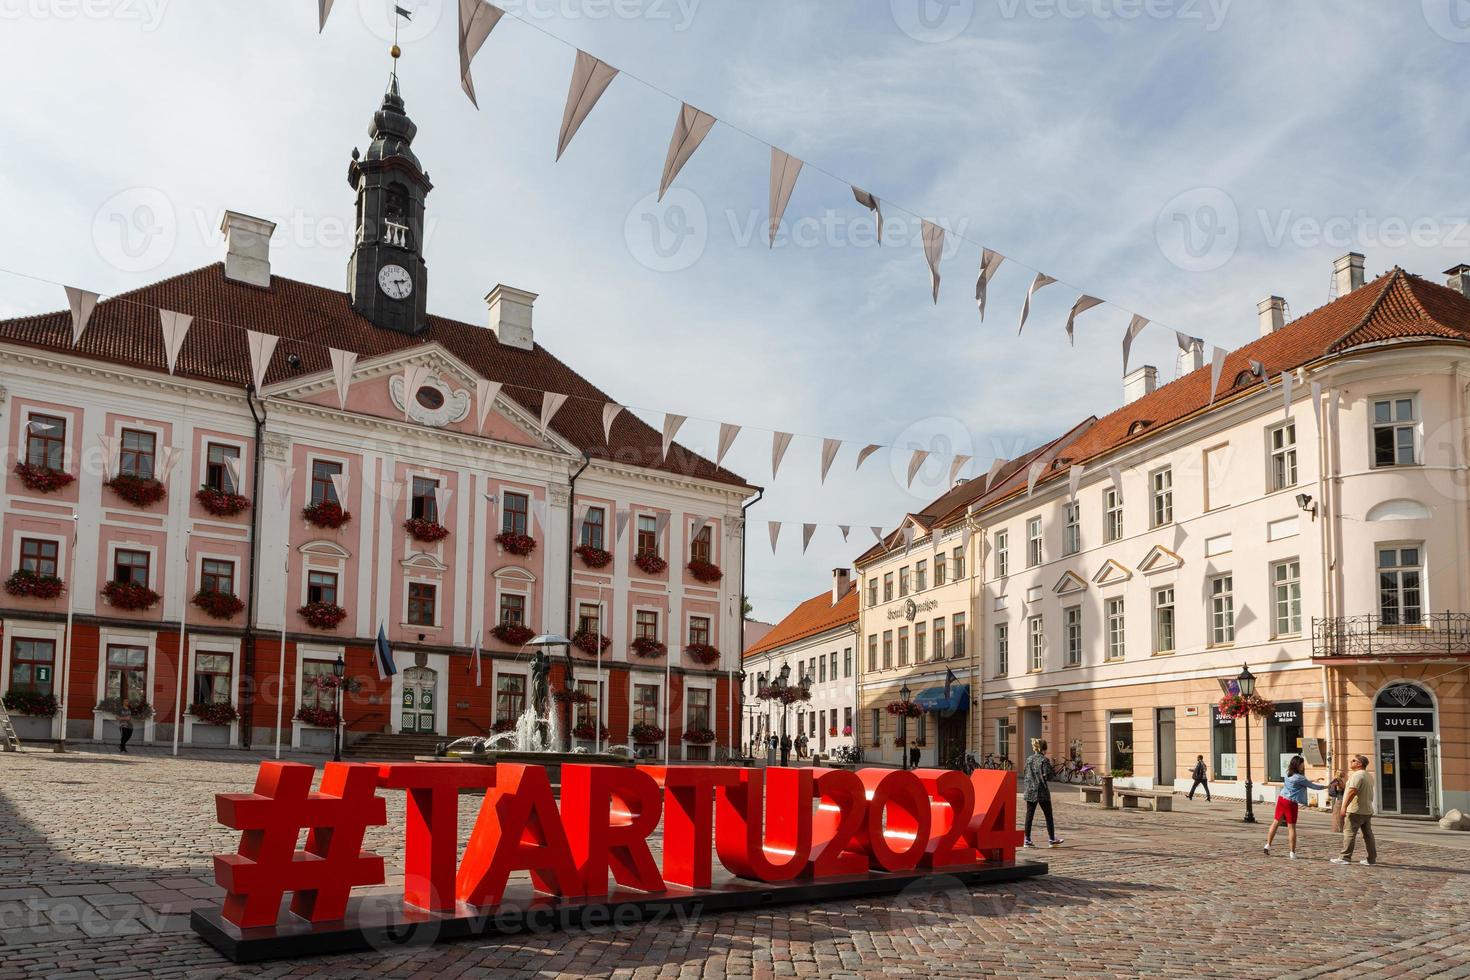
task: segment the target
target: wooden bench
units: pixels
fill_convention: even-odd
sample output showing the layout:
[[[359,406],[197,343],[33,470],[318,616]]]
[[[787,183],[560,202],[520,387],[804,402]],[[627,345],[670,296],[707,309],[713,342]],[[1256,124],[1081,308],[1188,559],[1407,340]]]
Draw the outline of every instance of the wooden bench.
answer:
[[[1141,800],[1148,800],[1152,809],[1156,811],[1172,811],[1173,792],[1169,790],[1156,790],[1120,788],[1114,788],[1113,795],[1123,808],[1138,808]],[[1103,788],[1099,786],[1082,786],[1083,802],[1101,804],[1103,795]]]

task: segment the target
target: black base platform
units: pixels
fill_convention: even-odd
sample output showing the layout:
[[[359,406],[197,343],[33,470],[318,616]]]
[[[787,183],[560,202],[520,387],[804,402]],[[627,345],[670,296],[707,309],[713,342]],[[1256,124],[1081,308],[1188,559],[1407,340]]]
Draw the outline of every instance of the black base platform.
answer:
[[[385,951],[457,940],[576,929],[623,928],[646,922],[685,921],[703,914],[797,903],[813,903],[892,894],[912,889],[944,890],[1007,882],[1047,874],[1047,864],[1023,860],[1014,863],[965,865],[934,871],[882,873],[771,885],[734,879],[718,882],[711,889],[691,889],[674,886],[657,895],[622,889],[602,899],[559,899],[534,893],[527,882],[509,890],[500,906],[483,910],[463,905],[453,913],[428,913],[403,907],[400,891],[378,890],[351,899],[345,920],[315,925],[293,918],[285,909],[277,926],[242,930],[223,920],[218,910],[194,911],[190,921],[195,932],[232,962],[244,963],[367,950]]]

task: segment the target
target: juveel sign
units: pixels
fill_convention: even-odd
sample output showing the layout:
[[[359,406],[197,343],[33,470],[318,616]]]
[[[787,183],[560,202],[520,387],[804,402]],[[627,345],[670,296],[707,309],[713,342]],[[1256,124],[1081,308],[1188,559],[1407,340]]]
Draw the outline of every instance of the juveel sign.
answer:
[[[216,878],[227,894],[220,913],[195,914],[195,930],[237,960],[362,947],[340,942],[317,950],[299,945],[237,956],[236,943],[289,933],[332,936],[331,922],[353,931],[349,899],[354,888],[385,883],[384,859],[362,848],[367,828],[387,824],[383,789],[406,791],[402,912],[408,917],[436,914],[456,921],[502,903],[512,874],[527,872],[537,894],[561,900],[636,903],[709,899],[741,892],[740,881],[761,883],[754,904],[771,904],[773,887],[804,888],[799,900],[900,890],[892,883],[929,874],[986,871],[961,881],[1000,880],[1045,872],[1044,864],[1016,865],[1016,777],[1014,772],[929,770],[562,765],[559,806],[544,767],[515,764],[422,763],[384,764],[328,763],[318,792],[309,791],[316,769],[300,763],[263,762],[253,793],[217,795],[219,822],[242,833],[238,852],[215,857]],[[460,792],[485,790],[462,860],[457,860]],[[655,861],[648,837],[662,821],[662,861]],[[738,882],[715,882],[714,859]],[[282,899],[291,893],[289,915],[281,917]],[[297,846],[302,829],[307,831],[304,850]]]

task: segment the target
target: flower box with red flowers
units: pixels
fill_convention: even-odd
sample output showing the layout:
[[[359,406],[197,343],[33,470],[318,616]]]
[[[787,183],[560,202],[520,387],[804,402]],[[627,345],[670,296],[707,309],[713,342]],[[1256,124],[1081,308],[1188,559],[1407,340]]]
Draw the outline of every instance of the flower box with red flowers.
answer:
[[[313,628],[321,630],[329,630],[334,629],[347,617],[347,611],[342,607],[332,603],[322,602],[310,602],[298,609],[298,614]]]
[[[583,544],[574,549],[575,553],[586,567],[593,569],[602,569],[612,562],[612,554],[606,550]]]
[[[587,741],[591,741],[598,737],[598,732],[592,723],[588,722],[575,725],[571,730],[572,736],[577,739]],[[601,738],[606,739],[608,735],[608,730],[606,726],[601,726],[600,731]]]
[[[645,658],[654,658],[666,655],[667,651],[665,644],[649,637],[637,637],[630,643],[630,648],[635,655]]]
[[[505,644],[520,647],[535,636],[534,631],[523,624],[512,622],[503,622],[498,624],[490,630],[491,635]]]
[[[719,649],[709,644],[701,643],[692,643],[685,647],[685,653],[701,665],[710,665],[716,663],[720,657]]]
[[[904,747],[907,743],[905,736],[900,735],[893,737],[893,745],[896,747]]]
[[[497,544],[506,552],[513,555],[522,556],[530,555],[535,549],[537,544],[535,539],[528,535],[510,531],[504,531],[494,537]]]
[[[65,588],[62,579],[53,575],[42,575],[27,569],[19,569],[6,580],[5,587],[7,593],[15,597],[47,600],[57,598],[63,594]]]
[[[892,715],[914,718],[922,716],[923,710],[919,705],[911,701],[898,700],[889,703],[886,708],[887,712]]]
[[[1258,717],[1266,717],[1274,711],[1273,703],[1255,694],[1248,697],[1238,694],[1227,694],[1219,701],[1217,710],[1221,717],[1235,719],[1250,715]]]
[[[842,729],[842,735],[848,737],[853,736],[853,729],[851,725],[845,725]]]
[[[324,499],[308,505],[301,510],[302,519],[315,526],[328,529],[339,529],[351,521],[352,515],[335,501]]]
[[[233,517],[245,511],[251,506],[249,498],[237,493],[230,493],[205,486],[196,491],[196,499],[204,510],[217,517]]]
[[[155,605],[162,598],[159,594],[146,586],[131,582],[113,581],[106,584],[102,590],[102,594],[114,608],[129,611],[143,611]]]
[[[335,728],[340,720],[336,711],[320,707],[302,706],[295,715],[293,719],[304,724],[325,728]]]
[[[583,691],[576,691],[561,689],[553,692],[553,699],[558,704],[580,704],[591,703],[593,699],[591,695]]]
[[[211,725],[229,725],[238,719],[238,713],[234,706],[227,702],[203,702],[191,704],[188,711],[199,723]]]
[[[831,726],[828,733],[830,737],[834,737],[838,735],[838,730],[836,726]]]
[[[320,674],[311,678],[305,685],[319,693],[334,696],[339,690],[348,694],[359,692],[362,688],[362,682],[354,677],[344,675],[341,679],[333,674]]]
[[[668,562],[654,552],[644,551],[636,554],[634,558],[635,565],[646,574],[653,575],[662,574],[668,567]]]
[[[420,542],[431,543],[440,541],[447,537],[450,532],[448,528],[438,522],[419,518],[410,518],[403,523],[403,528],[412,537]]]
[[[499,734],[514,731],[516,727],[516,721],[509,719],[501,719],[494,722],[491,727],[493,733]]]
[[[927,746],[927,740],[921,738],[913,741],[912,746],[915,747],[922,748]]]
[[[244,604],[235,594],[201,589],[192,598],[192,603],[210,616],[217,619],[229,619],[244,610]]]
[[[54,695],[28,691],[11,690],[6,692],[0,701],[8,712],[34,717],[54,717],[59,710],[59,702]]]
[[[637,744],[649,744],[658,742],[663,740],[665,734],[663,729],[655,725],[642,723],[633,725],[630,731],[630,739]]]
[[[693,560],[686,566],[691,575],[697,580],[704,583],[711,584],[718,582],[723,578],[723,572],[719,567],[711,562],[702,560]]]
[[[39,493],[51,493],[59,490],[74,482],[75,477],[61,470],[20,462],[15,465],[14,471],[28,490]]]
[[[145,719],[155,714],[151,705],[146,699],[140,698],[128,703],[129,712],[135,720]],[[94,710],[100,712],[116,715],[121,709],[123,701],[118,697],[107,697],[98,703]]]
[[[707,728],[692,728],[685,731],[682,737],[684,741],[692,744],[707,745],[713,742],[716,737],[715,732]]]
[[[157,479],[140,477],[129,474],[120,474],[102,484],[115,494],[134,506],[141,508],[148,508],[161,501],[167,496],[167,490],[163,483]]]
[[[572,636],[572,645],[584,653],[594,656],[606,651],[611,644],[611,638],[605,635],[597,634],[590,631],[582,630]]]

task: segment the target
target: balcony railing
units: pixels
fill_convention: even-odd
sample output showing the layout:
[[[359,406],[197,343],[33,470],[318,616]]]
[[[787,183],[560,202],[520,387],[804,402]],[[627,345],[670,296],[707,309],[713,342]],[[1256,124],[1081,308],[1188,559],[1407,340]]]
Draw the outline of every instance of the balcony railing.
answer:
[[[1420,615],[1418,623],[1406,625],[1398,622],[1385,622],[1380,615],[1364,615],[1313,620],[1313,658],[1355,658],[1442,655],[1470,655],[1470,614],[1445,612]]]

